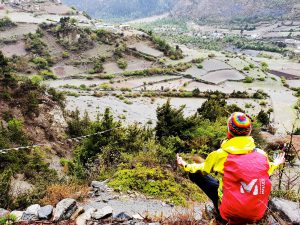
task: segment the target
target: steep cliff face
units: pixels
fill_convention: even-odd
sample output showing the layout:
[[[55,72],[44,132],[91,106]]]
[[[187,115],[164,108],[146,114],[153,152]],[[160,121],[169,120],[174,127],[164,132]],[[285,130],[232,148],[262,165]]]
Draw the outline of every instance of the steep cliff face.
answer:
[[[87,11],[92,17],[99,18],[120,18],[129,19],[136,18],[145,17],[166,12],[173,8],[173,7],[177,1],[173,0],[90,0],[86,1],[72,0],[64,0],[63,3],[74,6],[81,10]]]
[[[199,1],[195,0],[180,0],[176,5],[172,11],[174,16],[188,17],[192,19],[200,20],[227,21],[237,19],[247,19],[258,20],[272,18],[279,18],[289,16],[294,17],[298,13],[296,5],[299,0],[203,0]]]

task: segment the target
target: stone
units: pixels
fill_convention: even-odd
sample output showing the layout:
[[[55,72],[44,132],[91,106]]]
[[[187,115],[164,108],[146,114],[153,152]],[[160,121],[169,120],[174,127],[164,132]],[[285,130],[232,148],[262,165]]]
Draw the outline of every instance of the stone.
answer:
[[[11,212],[10,215],[14,215],[16,218],[16,222],[22,221],[21,220],[22,218],[24,213],[26,212],[22,211],[19,211],[15,210]]]
[[[73,221],[76,220],[77,217],[81,215],[81,214],[85,212],[84,208],[82,207],[78,207],[77,209],[73,214],[70,219]]]
[[[11,213],[7,210],[2,208],[0,208],[0,218],[5,216],[9,214]]]
[[[280,225],[272,215],[269,215],[267,218],[267,224],[270,225]]]
[[[96,181],[92,181],[91,186],[94,190],[95,192],[95,189],[102,192],[105,192],[107,188],[107,184],[106,183],[108,182],[104,181],[102,182]]]
[[[49,205],[42,207],[38,210],[38,218],[42,220],[46,220],[50,219],[53,211],[53,206]]]
[[[276,198],[275,198],[270,201],[270,206],[271,210],[278,211],[283,219],[287,220],[289,222],[296,223],[294,224],[300,223],[300,208],[298,203],[290,201],[284,199]]]
[[[136,220],[143,220],[144,218],[139,214],[135,214],[131,216],[133,217],[132,218]]]
[[[93,218],[97,220],[105,218],[112,216],[113,210],[113,208],[109,206],[107,206],[101,209],[97,209],[92,215],[92,219]]]
[[[30,206],[26,209],[25,213],[29,215],[33,215],[37,217],[38,217],[38,212],[40,209],[41,208],[39,204],[35,204]]]
[[[74,199],[68,198],[66,199],[64,199],[57,204],[56,207],[53,211],[53,221],[56,222],[63,220],[68,220],[74,213],[77,209],[77,203]]]
[[[154,223],[149,223],[146,225],[160,225],[160,223],[156,222]]]
[[[128,213],[122,212],[120,213],[115,216],[114,217],[114,218],[122,220],[132,220],[132,217],[127,214]]]
[[[92,214],[97,210],[93,208],[91,208],[89,209],[79,216],[77,217],[76,221],[76,225],[86,225],[88,220],[91,220],[92,216]]]
[[[33,214],[29,214],[25,212],[22,217],[21,220],[24,221],[34,221],[38,220],[38,217],[37,216]]]

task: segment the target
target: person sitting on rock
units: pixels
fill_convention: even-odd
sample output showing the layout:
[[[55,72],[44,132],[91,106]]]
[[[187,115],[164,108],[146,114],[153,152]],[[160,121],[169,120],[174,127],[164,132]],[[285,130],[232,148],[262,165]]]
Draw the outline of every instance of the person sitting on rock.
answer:
[[[269,176],[282,164],[285,162],[285,155],[282,153],[275,157],[274,162],[269,162],[267,154],[262,150],[255,147],[254,139],[250,136],[252,129],[252,125],[251,118],[244,113],[236,112],[231,115],[227,124],[228,128],[227,137],[228,139],[223,142],[220,149],[209,154],[204,163],[198,164],[188,164],[177,153],[177,164],[183,167],[185,171],[189,172],[190,179],[199,186],[212,201],[219,215],[230,224],[239,224],[252,223],[261,220],[265,213],[268,203],[268,199],[271,189],[271,184]],[[215,174],[217,179],[207,174]]]

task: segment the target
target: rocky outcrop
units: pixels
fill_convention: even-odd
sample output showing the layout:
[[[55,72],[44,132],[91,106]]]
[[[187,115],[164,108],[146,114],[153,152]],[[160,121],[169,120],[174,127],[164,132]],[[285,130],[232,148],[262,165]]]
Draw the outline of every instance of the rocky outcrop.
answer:
[[[66,224],[87,225],[110,224],[150,225],[159,225],[160,223],[155,222],[149,223],[149,218],[145,219],[142,215],[138,213],[138,210],[145,201],[153,201],[146,198],[141,201],[138,196],[130,197],[132,193],[123,194],[119,193],[119,195],[125,195],[128,197],[122,200],[112,198],[108,195],[116,194],[107,186],[106,182],[93,181],[91,185],[91,196],[99,194],[99,196],[93,197],[90,198],[91,202],[86,201],[84,204],[78,203],[73,199],[69,198],[61,200],[55,207],[49,205],[45,206],[41,206],[37,204],[29,206],[25,211],[14,211],[10,213],[16,217],[17,224],[35,224],[35,221],[47,221],[46,224]],[[275,198],[270,201],[270,206],[273,212],[279,212],[283,220],[293,224],[300,224],[300,211],[298,203],[285,200],[283,199]],[[207,224],[217,216],[210,212],[214,209],[211,204],[206,204],[205,212],[199,219],[192,218],[200,224]],[[270,214],[268,214],[265,221],[269,224],[275,225],[279,224],[277,216]],[[0,208],[0,218],[9,214],[9,211]],[[130,207],[130,200],[137,204],[137,207]],[[103,202],[103,198],[106,194],[110,200]],[[154,205],[161,208],[164,207],[161,203],[160,206]],[[175,212],[179,213],[180,210]]]
[[[277,198],[275,198],[270,201],[270,206],[273,211],[278,211],[283,219],[294,224],[300,224],[300,210],[299,203],[293,202],[283,199]]]

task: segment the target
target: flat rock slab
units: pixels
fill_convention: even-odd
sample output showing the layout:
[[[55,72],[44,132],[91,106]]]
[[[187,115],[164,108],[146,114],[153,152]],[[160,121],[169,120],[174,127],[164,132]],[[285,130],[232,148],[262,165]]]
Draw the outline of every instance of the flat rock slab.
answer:
[[[284,199],[276,198],[275,198],[271,200],[270,205],[272,210],[279,211],[282,217],[290,222],[297,224],[299,224],[300,222],[300,208],[298,203],[289,201]]]
[[[107,207],[104,207],[100,209],[95,210],[92,214],[92,218],[96,219],[97,220],[109,217],[110,216],[112,216],[113,210],[113,208],[109,206],[105,206]]]

